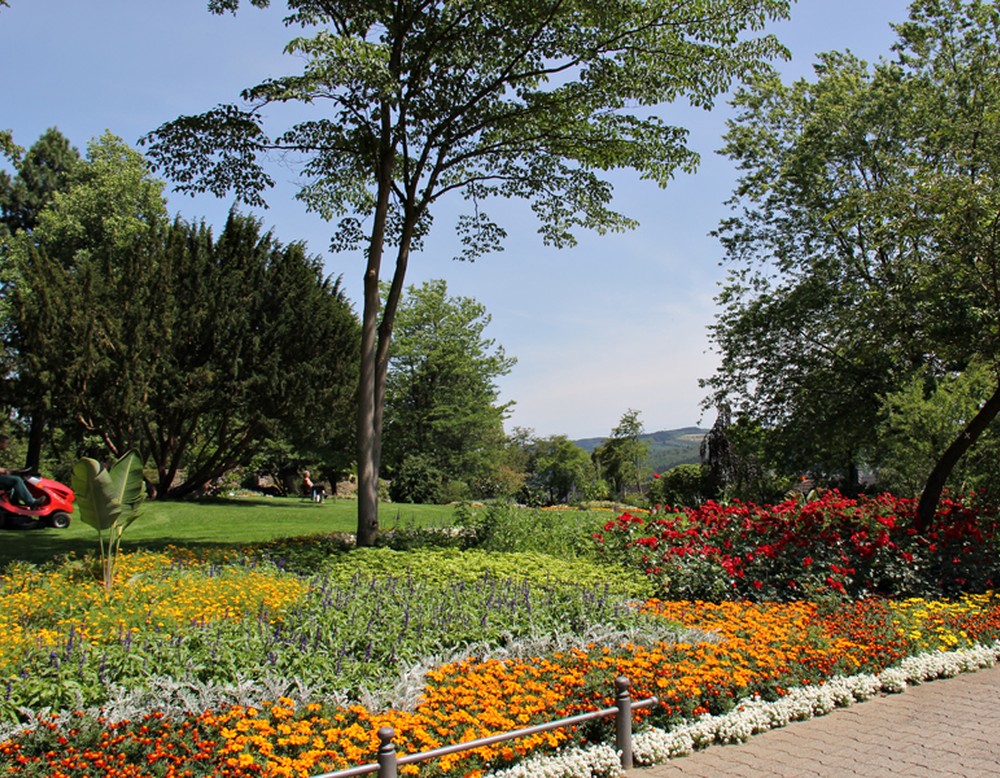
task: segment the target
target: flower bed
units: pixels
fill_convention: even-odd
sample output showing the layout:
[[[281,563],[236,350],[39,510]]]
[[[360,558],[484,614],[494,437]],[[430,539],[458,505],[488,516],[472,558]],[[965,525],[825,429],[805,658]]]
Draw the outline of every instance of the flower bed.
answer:
[[[718,715],[705,714],[668,730],[653,727],[636,734],[633,739],[633,755],[636,764],[658,764],[709,745],[744,742],[752,735],[831,712],[838,707],[844,707],[867,700],[880,693],[899,693],[908,685],[947,677],[993,665],[1000,654],[1000,642],[990,645],[944,653],[936,652],[909,657],[899,665],[879,673],[835,677],[824,683],[797,688],[775,701],[754,698],[741,702],[729,713]],[[622,775],[617,753],[607,744],[568,748],[555,755],[534,755],[514,767],[490,773],[491,778],[567,778],[616,777]]]
[[[907,504],[890,498],[855,502],[830,494],[816,506],[710,506],[671,517],[622,516],[606,526],[601,540],[613,564],[603,567],[530,554],[371,550],[319,559],[311,576],[296,575],[251,553],[200,559],[185,551],[125,556],[120,587],[107,597],[85,562],[74,561],[46,570],[14,566],[0,581],[0,716],[0,776],[232,776],[305,776],[375,761],[378,727],[393,726],[399,751],[411,754],[612,705],[613,678],[627,675],[637,699],[655,694],[663,704],[636,714],[649,745],[641,752],[654,755],[708,738],[706,721],[722,721],[712,739],[775,715],[756,712],[765,703],[795,707],[800,699],[838,700],[887,687],[911,658],[949,655],[1000,640],[1000,598],[986,591],[947,598],[843,596],[933,580],[930,592],[956,587],[985,588],[988,578],[972,569],[995,545],[993,516],[950,502],[930,537],[920,540],[907,530]],[[401,768],[401,773],[434,776],[528,775],[518,761],[553,752],[590,754],[569,761],[607,771],[611,721],[600,721]],[[744,600],[650,599],[654,586],[696,588],[709,585],[711,569]],[[835,677],[863,691],[831,696]],[[820,596],[810,601],[791,597],[800,588]],[[788,601],[759,601],[773,591]]]
[[[379,726],[393,726],[401,753],[427,750],[446,743],[477,738],[608,705],[611,679],[622,673],[631,678],[636,699],[655,693],[665,703],[652,712],[638,712],[638,718],[666,730],[703,715],[726,714],[746,699],[777,700],[796,690],[838,675],[881,672],[908,655],[993,641],[1000,636],[1000,599],[981,594],[952,603],[918,600],[893,603],[874,599],[826,609],[811,603],[761,604],[648,601],[647,612],[713,635],[702,641],[582,648],[531,659],[470,659],[444,665],[428,673],[422,701],[412,710],[371,711],[357,705],[341,707],[283,699],[258,706],[236,706],[174,720],[155,713],[139,719],[107,724],[87,718],[45,722],[0,744],[0,756],[9,775],[84,776],[301,776],[374,761]],[[440,759],[436,763],[404,770],[422,775],[477,775],[529,753],[608,734],[597,726],[576,732],[555,732]]]
[[[971,497],[967,502],[944,498],[931,528],[921,536],[913,528],[915,501],[887,495],[852,499],[830,490],[811,503],[791,500],[770,507],[740,502],[725,506],[711,501],[698,508],[645,516],[626,513],[606,523],[595,537],[606,560],[641,570],[653,579],[664,597],[720,599],[794,600],[831,594],[855,597],[869,596],[950,595],[968,591],[986,591],[1000,582],[1000,534],[996,509]]]

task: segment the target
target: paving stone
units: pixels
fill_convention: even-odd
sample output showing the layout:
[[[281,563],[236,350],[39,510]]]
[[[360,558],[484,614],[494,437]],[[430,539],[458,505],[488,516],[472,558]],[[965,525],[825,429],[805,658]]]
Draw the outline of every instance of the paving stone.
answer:
[[[978,778],[1000,774],[1000,665],[995,667],[922,684],[898,694],[884,696],[804,722],[793,723],[784,728],[756,735],[744,744],[710,747],[662,765],[631,770],[628,778],[665,778],[669,776],[733,776],[737,778],[805,778],[816,775],[822,778],[900,776],[911,778]]]

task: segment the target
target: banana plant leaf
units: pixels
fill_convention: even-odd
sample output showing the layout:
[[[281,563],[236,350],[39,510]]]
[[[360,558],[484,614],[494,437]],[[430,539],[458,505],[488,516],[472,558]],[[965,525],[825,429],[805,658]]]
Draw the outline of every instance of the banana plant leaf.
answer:
[[[128,526],[139,517],[139,509],[146,497],[143,475],[142,464],[136,452],[130,451],[115,463],[110,470],[110,476],[114,489],[114,498],[121,507],[122,517],[122,529]]]
[[[76,507],[80,513],[81,520],[99,531],[110,529],[122,514],[122,505],[114,499],[115,486],[107,469],[99,462],[90,458],[83,458],[74,464],[71,480],[71,486],[76,495]]]
[[[81,520],[100,531],[107,530],[118,524],[121,530],[130,525],[139,515],[139,507],[145,498],[145,493],[141,461],[134,452],[128,452],[108,470],[92,458],[83,458],[74,465],[71,484],[76,496],[76,505],[80,512]]]

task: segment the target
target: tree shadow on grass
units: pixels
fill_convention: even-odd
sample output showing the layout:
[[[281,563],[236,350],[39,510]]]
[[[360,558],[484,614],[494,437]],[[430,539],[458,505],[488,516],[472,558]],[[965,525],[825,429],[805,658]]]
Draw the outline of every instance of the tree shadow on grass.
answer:
[[[62,559],[68,556],[79,557],[99,554],[96,532],[82,536],[67,537],[63,531],[42,527],[35,529],[0,530],[0,575],[7,564],[17,561],[41,564]],[[169,547],[181,546],[196,553],[201,550],[241,549],[251,545],[261,545],[271,541],[258,540],[252,541],[239,540],[182,538],[175,535],[143,536],[130,539],[126,533],[121,542],[122,552],[147,551],[161,551]],[[336,531],[324,531],[314,533],[304,532],[274,537],[274,542],[317,534],[343,534]]]
[[[0,573],[9,562],[20,561],[40,564],[70,556],[99,555],[96,534],[91,538],[71,538],[59,537],[56,530],[42,531],[23,530],[19,531],[0,531]],[[263,541],[250,543],[237,541],[180,539],[175,536],[145,537],[129,541],[127,537],[122,539],[121,548],[122,552],[147,551],[161,551],[171,546],[181,546],[196,553],[200,550],[241,549],[251,545],[262,545]],[[30,542],[11,543],[7,540],[12,536],[24,536],[31,535]],[[285,538],[274,538],[278,543]]]
[[[207,497],[199,499],[196,504],[220,505],[231,506],[236,505],[254,507],[283,508],[295,508],[300,509],[307,505],[314,504],[321,506],[305,496],[289,495],[281,498],[257,497],[241,497],[237,498],[217,497]]]
[[[80,537],[68,537],[60,534],[60,530],[42,527],[5,530],[0,530],[0,568],[12,561],[24,561],[38,563],[44,562],[60,556],[71,554],[78,556],[96,549],[95,539]]]

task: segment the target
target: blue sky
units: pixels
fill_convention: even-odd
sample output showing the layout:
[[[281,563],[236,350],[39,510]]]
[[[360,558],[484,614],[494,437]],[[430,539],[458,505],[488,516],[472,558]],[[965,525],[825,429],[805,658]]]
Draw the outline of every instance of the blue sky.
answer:
[[[717,311],[713,300],[724,274],[718,242],[707,235],[727,213],[724,204],[736,179],[730,163],[717,155],[728,109],[723,100],[710,115],[683,107],[662,106],[664,119],[690,128],[691,146],[703,156],[698,174],[680,176],[665,191],[623,172],[614,176],[617,207],[642,225],[632,232],[606,236],[583,233],[574,249],[556,250],[543,246],[529,212],[515,203],[493,212],[509,232],[506,250],[470,264],[452,261],[455,245],[446,204],[423,251],[410,260],[409,282],[445,277],[451,294],[478,298],[493,317],[487,333],[519,360],[511,373],[500,381],[502,399],[516,401],[508,426],[529,427],[541,436],[565,434],[572,438],[606,435],[628,408],[637,409],[648,431],[711,423],[714,416],[701,413],[698,380],[711,374],[717,362],[705,331]],[[12,129],[21,146],[30,146],[47,127],[56,126],[80,149],[107,129],[131,143],[167,120],[235,100],[242,88],[294,70],[297,64],[281,53],[290,33],[281,24],[281,9],[244,9],[235,17],[209,15],[204,0],[11,0],[11,8],[0,8],[0,67],[6,87],[0,102],[0,128]],[[793,61],[779,65],[788,78],[809,75],[817,51],[848,49],[871,61],[887,53],[895,37],[888,24],[906,19],[908,0],[799,0],[790,19],[772,29],[792,51]],[[305,240],[311,252],[323,256],[328,272],[343,276],[348,293],[359,305],[363,256],[327,252],[331,227],[294,200],[294,171],[276,165],[272,174],[279,183],[261,217],[282,241]],[[231,203],[168,193],[170,211],[221,226]]]

